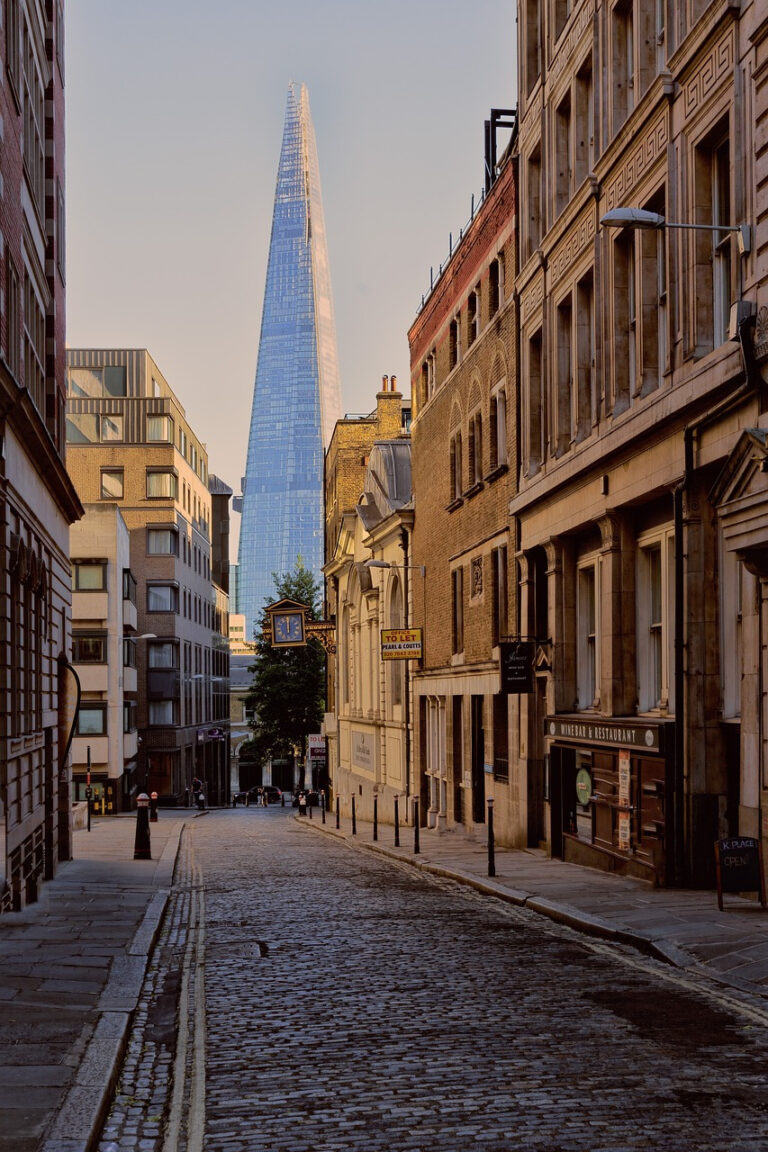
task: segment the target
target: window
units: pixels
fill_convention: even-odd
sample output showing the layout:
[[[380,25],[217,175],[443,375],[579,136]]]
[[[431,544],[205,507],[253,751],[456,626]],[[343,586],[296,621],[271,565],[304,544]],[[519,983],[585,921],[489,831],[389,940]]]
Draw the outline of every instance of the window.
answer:
[[[121,365],[114,366],[105,366],[103,370],[103,380],[104,394],[108,396],[123,397],[127,395],[127,378],[126,367]]]
[[[435,370],[436,356],[434,349],[426,358],[422,366],[422,404],[424,404],[431,398],[434,393],[436,380],[435,375]]]
[[[479,288],[477,288],[468,296],[468,346],[471,346],[475,341],[479,333]]]
[[[173,584],[147,583],[147,612],[167,612],[178,613],[179,604],[178,587]]]
[[[44,219],[45,167],[45,114],[44,85],[33,38],[25,20],[22,29],[22,55],[23,143],[23,160],[27,183],[40,219]]]
[[[721,680],[723,699],[723,720],[738,719],[741,713],[741,668],[743,648],[743,604],[752,602],[750,583],[755,579],[747,570],[734,552],[729,550],[721,535],[720,542],[721,568]]]
[[[73,591],[105,591],[107,587],[107,561],[73,560]]]
[[[571,12],[571,0],[554,0],[555,28],[555,36],[559,37],[566,24]]]
[[[539,142],[528,158],[526,167],[527,173],[527,241],[526,254],[529,258],[540,244],[543,231],[543,216],[544,200],[542,194],[542,173],[541,146]]]
[[[526,95],[529,95],[541,72],[541,45],[542,39],[541,16],[541,6],[542,0],[525,0],[525,24],[524,28],[525,36],[525,87]]]
[[[148,441],[173,442],[173,426],[170,417],[166,415],[148,415],[146,419],[146,435]]]
[[[574,80],[573,97],[573,120],[572,127],[573,137],[572,146],[573,164],[571,194],[584,182],[593,166],[593,143],[592,124],[594,112],[593,104],[592,62],[590,56],[579,70]]]
[[[571,401],[573,381],[572,347],[573,343],[572,323],[573,317],[572,299],[570,293],[556,308],[556,336],[557,340],[556,357],[556,427],[555,432],[556,455],[560,456],[570,448],[571,436]]]
[[[56,220],[56,257],[57,267],[62,280],[66,281],[66,230],[64,193],[60,183],[57,179]]]
[[[555,160],[555,212],[558,216],[565,208],[569,202],[573,167],[571,121],[571,95],[569,91],[556,109],[555,120],[555,147],[556,151]]]
[[[107,735],[107,715],[106,704],[82,701],[77,714],[76,727],[76,735],[81,736]]]
[[[488,279],[488,307],[489,319],[493,317],[499,310],[501,301],[500,294],[501,279],[500,272],[500,260],[498,257],[493,260],[489,266]]]
[[[452,571],[452,648],[454,655],[462,652],[464,648],[464,638],[463,631],[464,627],[463,598],[464,587],[463,576],[463,568],[459,567]]]
[[[167,528],[147,528],[147,550],[149,555],[178,555],[178,534],[174,526]]]
[[[19,8],[19,0],[5,0],[5,61],[7,70],[17,102],[20,103],[21,91],[20,77],[21,73]]]
[[[107,634],[103,633],[74,633],[72,641],[73,647],[73,655],[72,660],[73,664],[89,663],[94,664],[103,664],[107,662]]]
[[[123,416],[120,414],[108,415],[101,416],[101,442],[122,441],[123,437]]]
[[[450,486],[451,500],[459,499],[462,495],[462,438],[460,430],[452,436],[450,444]]]
[[[150,668],[174,668],[178,667],[178,649],[176,643],[169,641],[157,641],[148,644],[148,664]]]
[[[491,470],[495,469],[507,464],[506,396],[504,385],[497,387],[491,397],[490,420],[490,436]]]
[[[508,782],[509,778],[508,753],[509,732],[508,713],[508,695],[500,693],[493,696],[493,771],[494,779],[503,782]]]
[[[491,589],[493,601],[493,615],[491,621],[491,644],[494,648],[507,634],[509,627],[507,608],[508,591],[507,576],[507,547],[505,543],[491,550]]]
[[[593,421],[596,417],[594,284],[592,270],[577,283],[575,294],[575,380],[572,389],[571,420],[571,436],[573,442],[579,443],[591,434]]]
[[[137,725],[137,706],[135,702],[131,701],[125,701],[123,705],[123,733],[135,732]]]
[[[636,327],[635,239],[630,231],[618,235],[613,247],[614,301],[615,310],[613,332],[614,354],[614,416],[627,409],[637,392],[637,360]]]
[[[459,362],[461,353],[460,344],[460,320],[458,316],[450,322],[449,331],[449,370],[455,368]]]
[[[657,711],[668,712],[674,710],[673,673],[673,639],[674,537],[672,528],[640,537],[638,542],[637,603],[637,654],[638,710],[642,712]]]
[[[482,418],[479,410],[469,420],[469,474],[470,486],[481,483],[482,479]]]
[[[100,476],[100,499],[111,500],[122,499],[124,495],[124,471],[121,469],[101,469]]]
[[[165,700],[149,701],[148,706],[148,719],[150,725],[172,725],[176,723],[176,709],[174,700]]]
[[[171,470],[147,470],[146,477],[146,489],[148,498],[163,498],[176,499],[178,491],[178,479],[176,473]]]
[[[634,17],[632,0],[625,0],[614,7],[612,21],[613,131],[616,134],[634,106]]]
[[[540,329],[528,340],[528,388],[525,397],[527,401],[527,423],[528,475],[534,475],[544,463],[547,411],[543,375],[543,348],[542,333]]]
[[[41,294],[35,281],[29,272],[25,272],[24,283],[24,382],[41,417],[45,419],[46,408],[45,397],[45,310]]]
[[[582,709],[599,708],[599,659],[598,626],[599,617],[598,586],[599,559],[593,558],[582,562],[577,569],[577,708]]]
[[[137,605],[137,582],[130,569],[123,569],[123,599],[134,605]]]
[[[8,366],[16,380],[20,380],[21,362],[21,341],[20,337],[21,311],[20,284],[19,277],[10,253],[6,244],[5,252],[6,274],[6,355]]]

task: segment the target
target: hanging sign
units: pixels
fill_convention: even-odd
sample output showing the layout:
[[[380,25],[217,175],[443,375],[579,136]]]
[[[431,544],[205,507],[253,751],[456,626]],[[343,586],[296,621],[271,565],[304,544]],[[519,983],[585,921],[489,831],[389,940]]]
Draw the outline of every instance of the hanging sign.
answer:
[[[513,641],[500,643],[500,673],[501,679],[500,692],[510,694],[525,694],[532,693],[534,689],[534,662],[536,647],[535,643],[531,641]]]

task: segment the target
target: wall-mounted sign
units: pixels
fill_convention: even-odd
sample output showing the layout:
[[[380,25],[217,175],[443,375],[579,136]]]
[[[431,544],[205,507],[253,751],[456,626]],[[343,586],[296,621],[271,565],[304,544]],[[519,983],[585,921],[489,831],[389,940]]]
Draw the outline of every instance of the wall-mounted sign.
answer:
[[[662,750],[662,738],[665,728],[663,724],[651,725],[630,719],[622,720],[611,720],[593,719],[585,720],[548,715],[545,719],[545,735],[552,739],[609,745],[622,745],[657,752]]]
[[[534,691],[534,661],[536,649],[535,643],[530,641],[513,641],[500,643],[500,671],[501,679],[500,692],[510,694],[526,694]]]
[[[373,771],[375,766],[375,748],[373,735],[369,732],[364,732],[352,729],[351,734],[351,757],[353,766],[369,771]]]
[[[410,659],[420,659],[422,655],[422,631],[419,627],[412,629],[386,629],[381,631],[381,655],[383,660]]]

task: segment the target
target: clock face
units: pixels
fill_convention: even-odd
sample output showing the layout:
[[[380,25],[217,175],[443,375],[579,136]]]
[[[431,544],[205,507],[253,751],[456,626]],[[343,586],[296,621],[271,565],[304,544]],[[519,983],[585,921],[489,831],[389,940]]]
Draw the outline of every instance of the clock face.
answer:
[[[299,612],[290,613],[275,613],[273,620],[273,644],[304,644],[303,614]]]

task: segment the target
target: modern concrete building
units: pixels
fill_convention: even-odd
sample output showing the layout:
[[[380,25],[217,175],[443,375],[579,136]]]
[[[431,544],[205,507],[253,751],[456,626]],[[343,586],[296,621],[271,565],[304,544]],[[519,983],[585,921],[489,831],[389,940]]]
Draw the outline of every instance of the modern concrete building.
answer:
[[[137,682],[137,726],[140,743],[136,779],[138,788],[158,792],[163,804],[181,801],[194,776],[203,779],[209,805],[227,803],[229,782],[228,630],[225,556],[228,489],[208,475],[206,450],[187,421],[182,406],[146,350],[68,350],[68,427],[69,471],[85,503],[116,505],[130,531],[130,567],[137,584]],[[218,541],[216,571],[213,562],[212,540]]]
[[[72,614],[72,664],[80,682],[81,696],[72,747],[73,800],[85,802],[90,782],[92,810],[105,816],[132,809],[138,789],[136,777],[138,743],[137,720],[137,674],[136,670],[137,586],[130,568],[130,533],[116,503],[86,504],[84,517],[71,528],[70,549],[73,573]]]
[[[409,330],[411,360],[414,524],[412,562],[423,566],[425,575],[415,593],[414,619],[424,632],[424,658],[414,671],[416,782],[423,820],[431,827],[460,828],[470,835],[485,827],[488,800],[495,802],[497,833],[507,841],[519,842],[528,806],[516,769],[514,730],[517,700],[501,688],[501,647],[517,628],[514,569],[515,539],[507,508],[516,483],[516,312],[513,289],[516,254],[516,187],[514,167],[508,149],[498,164],[488,155],[488,184],[485,195]]]
[[[282,148],[278,172],[242,503],[242,520],[238,553],[237,612],[246,616],[248,636],[261,624],[262,608],[276,597],[272,574],[293,572],[298,556],[319,581],[323,562],[323,455],[341,411],[334,316],[317,155],[306,86],[290,84],[288,95]]]
[[[0,49],[0,376],[0,570],[0,714],[0,912],[16,910],[37,899],[41,885],[71,853],[71,801],[67,754],[74,702],[74,679],[69,671],[71,586],[69,560],[69,527],[83,511],[65,468],[65,254],[64,231],[65,197],[63,50],[64,4],[26,4],[11,0],[4,5]]]
[[[515,286],[520,302],[521,409],[518,490],[509,504],[516,540],[522,630],[536,639],[535,685],[521,712],[519,756],[530,786],[546,796],[543,828],[529,827],[529,843],[545,834],[553,855],[664,882],[713,884],[715,838],[730,835],[766,837],[767,769],[762,691],[767,661],[762,636],[768,537],[766,461],[766,125],[768,121],[768,20],[755,0],[657,4],[521,0],[519,141],[520,261]]]

